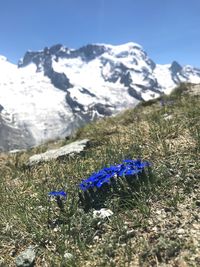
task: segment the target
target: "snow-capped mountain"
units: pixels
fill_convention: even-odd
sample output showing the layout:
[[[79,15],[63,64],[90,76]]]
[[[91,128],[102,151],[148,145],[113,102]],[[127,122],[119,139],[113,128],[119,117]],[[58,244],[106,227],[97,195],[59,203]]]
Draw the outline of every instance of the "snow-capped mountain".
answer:
[[[117,113],[125,108],[134,107],[139,101],[151,99],[157,97],[161,94],[168,93],[180,82],[185,82],[200,83],[200,69],[193,68],[192,66],[181,66],[175,60],[172,64],[164,65],[158,65],[151,60],[141,46],[135,43],[127,43],[122,45],[92,44],[76,49],[69,49],[59,44],[36,52],[30,51],[26,52],[24,56],[17,65],[11,63],[4,57],[0,55],[0,150],[8,150],[25,148],[36,145],[51,139],[65,137],[84,124],[96,118],[103,116],[109,116]]]

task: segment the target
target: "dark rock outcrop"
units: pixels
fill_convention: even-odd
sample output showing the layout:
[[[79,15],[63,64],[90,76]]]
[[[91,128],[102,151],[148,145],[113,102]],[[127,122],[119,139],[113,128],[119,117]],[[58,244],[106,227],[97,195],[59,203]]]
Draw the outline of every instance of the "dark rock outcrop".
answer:
[[[67,91],[71,86],[72,88],[72,86],[69,80],[65,74],[63,73],[59,73],[54,71],[52,67],[47,73],[46,71],[46,77],[47,75],[50,79],[52,83],[55,87],[64,91]]]
[[[101,103],[98,103],[94,104],[90,110],[97,111],[100,115],[107,116],[111,116],[113,112],[112,112],[111,108],[113,107],[110,105],[106,105]]]
[[[0,113],[4,108],[0,103]]]
[[[85,61],[90,61],[101,55],[106,51],[106,47],[102,45],[97,45],[89,44],[87,45],[82,47],[75,51],[73,51],[72,50],[71,55],[75,56],[79,56]]]
[[[72,110],[73,114],[74,113],[80,112],[85,110],[83,105],[79,103],[71,97],[70,93],[68,91],[65,98],[66,100],[66,101]]]
[[[59,44],[49,48],[45,47],[43,51],[35,52],[26,52],[26,53],[23,59],[18,65],[19,68],[24,67],[31,63],[33,63],[36,65],[37,69],[38,72],[43,71],[44,71],[44,75],[48,77],[56,88],[66,91],[72,86],[67,76],[63,73],[59,73],[55,71],[54,70],[52,66],[52,55],[61,56],[59,52],[62,52],[64,56],[66,52],[66,48],[64,53],[63,49],[62,51],[59,50],[63,47]]]
[[[173,61],[171,65],[170,69],[173,75],[177,75],[176,74],[181,72],[182,70],[182,66],[178,63],[179,62]]]
[[[128,91],[129,95],[137,99],[138,100],[143,100],[143,98],[142,98],[140,93],[135,90],[134,88],[130,87],[129,86]]]

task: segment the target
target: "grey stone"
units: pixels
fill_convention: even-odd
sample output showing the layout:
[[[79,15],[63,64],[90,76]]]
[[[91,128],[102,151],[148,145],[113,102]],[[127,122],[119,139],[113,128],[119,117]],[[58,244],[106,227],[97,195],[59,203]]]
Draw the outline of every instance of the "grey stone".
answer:
[[[64,257],[66,260],[73,260],[74,258],[74,257],[71,253],[65,252]]]
[[[82,152],[88,144],[89,142],[88,138],[83,140],[79,140],[66,145],[59,148],[46,151],[45,153],[39,154],[34,155],[29,158],[28,166],[34,165],[41,162],[53,160],[51,159],[57,159],[67,155],[78,153]]]
[[[36,255],[35,250],[33,246],[29,246],[28,248],[19,255],[16,257],[15,262],[17,267],[30,267],[34,265],[34,263]]]

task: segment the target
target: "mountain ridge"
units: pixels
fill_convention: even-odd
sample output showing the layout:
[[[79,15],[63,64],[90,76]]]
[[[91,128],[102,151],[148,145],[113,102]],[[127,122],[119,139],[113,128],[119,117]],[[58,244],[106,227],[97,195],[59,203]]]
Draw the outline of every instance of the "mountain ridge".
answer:
[[[17,65],[11,63],[4,57],[0,55],[0,104],[1,106],[0,117],[2,121],[1,127],[9,126],[12,135],[12,128],[19,132],[19,140],[15,141],[10,138],[8,143],[6,132],[0,136],[2,141],[1,146],[1,150],[19,149],[28,147],[27,142],[22,145],[24,136],[22,132],[26,131],[31,138],[31,146],[40,144],[50,139],[62,138],[69,135],[79,127],[95,119],[100,117],[113,115],[127,108],[136,106],[140,101],[144,101],[158,97],[164,93],[169,94],[175,86],[182,82],[200,83],[200,70],[189,65],[181,66],[178,62],[174,61],[170,64],[161,65],[154,62],[147,54],[139,44],[131,42],[121,45],[99,44],[89,44],[78,49],[71,49],[66,47],[61,44],[57,44],[39,51],[27,51],[24,56]]]

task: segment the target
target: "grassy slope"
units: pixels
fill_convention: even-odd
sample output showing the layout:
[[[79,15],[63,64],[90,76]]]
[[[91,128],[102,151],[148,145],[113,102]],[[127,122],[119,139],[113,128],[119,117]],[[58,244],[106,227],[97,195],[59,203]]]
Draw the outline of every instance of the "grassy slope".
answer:
[[[199,222],[200,200],[200,161],[200,96],[195,96],[186,89],[190,85],[182,86],[166,99],[171,101],[161,107],[159,100],[141,104],[135,110],[129,110],[118,116],[106,119],[90,124],[78,131],[74,139],[81,139],[86,137],[91,140],[91,145],[84,154],[62,160],[45,163],[30,169],[26,168],[25,164],[29,156],[37,152],[44,151],[44,147],[31,150],[25,153],[13,155],[1,155],[0,162],[1,166],[0,183],[0,261],[4,262],[5,266],[14,266],[14,258],[30,244],[36,245],[37,251],[36,266],[182,266],[200,266],[200,226]],[[80,180],[105,166],[120,162],[125,158],[137,158],[138,156],[153,163],[152,171],[153,179],[151,183],[141,184],[138,190],[129,195],[124,199],[118,196],[111,197],[106,203],[106,207],[113,211],[114,215],[107,220],[100,222],[92,218],[92,210],[86,213],[79,207],[76,186]],[[68,195],[64,212],[60,212],[55,203],[49,203],[47,195],[50,190],[67,189]],[[74,258],[68,260],[63,256],[67,252],[73,254]],[[57,221],[59,225],[49,227],[49,221],[53,222]]]

